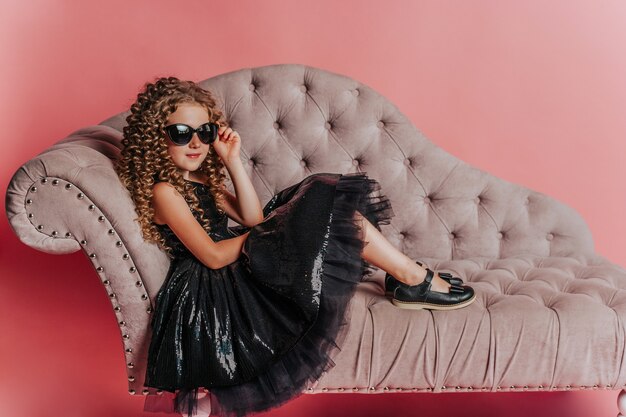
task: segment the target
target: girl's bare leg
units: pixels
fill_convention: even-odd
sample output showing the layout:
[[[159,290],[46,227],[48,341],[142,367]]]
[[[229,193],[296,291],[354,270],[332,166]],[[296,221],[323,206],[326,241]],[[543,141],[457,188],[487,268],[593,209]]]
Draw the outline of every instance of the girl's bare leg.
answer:
[[[365,246],[361,257],[371,264],[387,272],[397,279],[409,285],[415,285],[421,283],[425,277],[427,272],[425,268],[418,265],[411,259],[398,250],[357,210],[355,216],[363,223]],[[431,290],[447,293],[449,292],[450,284],[435,273],[432,282]]]

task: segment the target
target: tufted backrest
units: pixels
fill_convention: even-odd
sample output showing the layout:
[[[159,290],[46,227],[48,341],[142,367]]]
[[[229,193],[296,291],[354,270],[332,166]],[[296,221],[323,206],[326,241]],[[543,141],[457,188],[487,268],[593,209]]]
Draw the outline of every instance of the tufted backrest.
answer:
[[[467,164],[433,144],[389,101],[369,87],[349,77],[302,65],[280,64],[262,67],[242,69],[210,78],[198,83],[215,94],[230,124],[242,136],[242,157],[262,203],[268,201],[273,194],[315,172],[364,172],[381,183],[382,191],[391,199],[396,216],[383,232],[396,246],[412,257],[450,260],[474,257],[500,258],[522,254],[544,256],[593,255],[593,242],[587,224],[576,211],[549,196],[503,180]],[[121,131],[127,111],[100,123]]]

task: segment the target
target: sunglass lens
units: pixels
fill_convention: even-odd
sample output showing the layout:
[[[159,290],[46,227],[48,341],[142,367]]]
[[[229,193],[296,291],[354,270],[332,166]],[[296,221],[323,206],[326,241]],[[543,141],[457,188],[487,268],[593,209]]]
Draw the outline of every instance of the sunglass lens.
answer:
[[[189,140],[191,137],[191,132],[188,126],[181,124],[174,124],[176,125],[171,125],[166,128],[169,136],[172,141],[173,142],[178,145],[183,145],[189,142]]]
[[[201,140],[206,144],[210,144],[216,139],[217,135],[218,126],[214,123],[206,123],[198,128],[198,134]]]

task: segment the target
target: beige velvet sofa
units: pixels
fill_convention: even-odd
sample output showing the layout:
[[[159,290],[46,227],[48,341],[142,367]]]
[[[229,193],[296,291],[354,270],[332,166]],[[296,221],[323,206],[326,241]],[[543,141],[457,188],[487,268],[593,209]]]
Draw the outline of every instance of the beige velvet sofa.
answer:
[[[346,76],[303,65],[281,64],[222,73],[199,83],[215,93],[233,128],[242,135],[242,158],[263,205],[278,191],[316,172],[366,172],[381,183],[383,192],[391,199],[396,215],[390,225],[382,226],[383,233],[399,250],[437,270],[447,271],[464,278],[476,290],[477,300],[468,307],[452,311],[406,310],[395,307],[383,293],[384,270],[364,278],[350,304],[352,320],[345,345],[335,358],[336,365],[305,393],[333,392],[382,393],[404,391],[421,393],[619,389],[620,412],[626,415],[626,327],[626,270],[596,253],[588,225],[574,209],[544,194],[498,178],[457,159],[428,140],[393,104],[363,83]],[[164,396],[170,394],[143,387],[152,304],[168,270],[169,258],[154,245],[143,242],[131,199],[113,170],[112,160],[119,155],[126,111],[95,125],[78,129],[17,169],[7,189],[6,208],[12,229],[23,243],[46,253],[66,254],[81,250],[90,258],[120,329],[120,366],[126,366],[130,395]]]

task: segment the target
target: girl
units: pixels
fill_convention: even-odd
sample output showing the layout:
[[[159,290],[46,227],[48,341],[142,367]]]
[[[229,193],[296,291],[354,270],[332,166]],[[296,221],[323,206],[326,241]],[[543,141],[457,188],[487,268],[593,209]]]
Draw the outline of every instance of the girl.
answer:
[[[331,358],[342,345],[349,320],[347,306],[357,283],[376,266],[386,271],[385,288],[399,308],[453,309],[466,306],[474,300],[474,291],[459,278],[429,270],[398,251],[380,232],[380,224],[388,224],[394,214],[388,199],[379,193],[380,184],[363,173],[342,174],[316,173],[278,192],[263,208],[240,160],[241,137],[227,123],[212,94],[193,82],[170,77],[146,84],[131,107],[123,132],[123,149],[115,169],[135,203],[144,239],[159,244],[172,258],[170,269],[155,299],[145,385],[175,393],[174,411],[191,415],[197,411],[199,394],[210,400],[211,414],[238,416],[272,409],[301,394],[309,382],[313,382],[335,365]],[[235,193],[226,190],[224,169],[228,171]],[[241,225],[227,228],[228,217]]]

